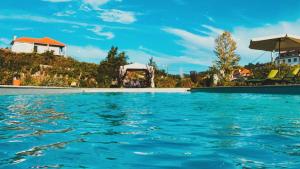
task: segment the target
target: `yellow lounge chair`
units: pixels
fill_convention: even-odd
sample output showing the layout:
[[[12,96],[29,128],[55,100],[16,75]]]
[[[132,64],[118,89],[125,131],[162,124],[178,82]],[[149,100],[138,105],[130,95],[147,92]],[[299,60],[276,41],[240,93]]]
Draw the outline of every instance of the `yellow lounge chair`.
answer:
[[[296,82],[296,78],[298,75],[300,71],[300,67],[296,67],[293,71],[286,75],[283,79],[284,82],[291,83],[295,83]]]
[[[278,74],[279,70],[271,70],[266,79],[251,79],[246,82],[255,83],[262,83],[268,81],[277,80],[281,80],[278,78],[276,78],[277,74]]]

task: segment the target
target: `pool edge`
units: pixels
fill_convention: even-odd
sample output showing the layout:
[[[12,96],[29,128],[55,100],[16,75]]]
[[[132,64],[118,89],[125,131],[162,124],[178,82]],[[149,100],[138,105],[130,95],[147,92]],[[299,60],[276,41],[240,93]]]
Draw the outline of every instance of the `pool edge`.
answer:
[[[224,87],[211,87],[195,88],[191,88],[190,92],[196,92],[215,93],[251,93],[270,94],[281,94],[296,95],[300,95],[300,85],[267,85],[265,86],[244,86]]]

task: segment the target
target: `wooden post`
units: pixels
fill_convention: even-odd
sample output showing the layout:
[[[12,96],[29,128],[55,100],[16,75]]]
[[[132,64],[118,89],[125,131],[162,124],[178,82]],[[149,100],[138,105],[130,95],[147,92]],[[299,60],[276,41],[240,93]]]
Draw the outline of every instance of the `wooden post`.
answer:
[[[280,75],[281,70],[280,69],[281,61],[280,63],[280,59],[281,45],[281,38],[279,38],[279,50],[278,48],[279,54],[278,58],[279,62],[279,68],[278,69]]]

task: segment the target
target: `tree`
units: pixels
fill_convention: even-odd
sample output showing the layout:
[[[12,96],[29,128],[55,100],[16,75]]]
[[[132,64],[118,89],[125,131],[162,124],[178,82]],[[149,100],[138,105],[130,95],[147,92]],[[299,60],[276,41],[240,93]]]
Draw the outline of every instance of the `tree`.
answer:
[[[236,43],[233,39],[230,33],[225,31],[225,32],[220,35],[220,36],[216,38],[215,43],[215,48],[214,53],[216,54],[217,58],[214,65],[213,65],[217,70],[217,74],[221,83],[222,84],[223,84],[230,81],[230,75],[231,77],[233,71],[238,65],[240,58],[235,52],[237,48]]]
[[[155,70],[159,69],[158,68],[156,62],[155,62],[153,57],[152,57],[149,59],[148,66],[152,66],[154,69]]]
[[[99,66],[98,69],[98,73],[97,80],[99,85],[103,87],[110,87],[113,81],[117,80],[119,77],[119,72],[120,66],[126,65],[127,63],[127,58],[124,51],[118,54],[118,48],[116,47],[112,47],[108,53],[107,57],[102,61],[101,61]]]

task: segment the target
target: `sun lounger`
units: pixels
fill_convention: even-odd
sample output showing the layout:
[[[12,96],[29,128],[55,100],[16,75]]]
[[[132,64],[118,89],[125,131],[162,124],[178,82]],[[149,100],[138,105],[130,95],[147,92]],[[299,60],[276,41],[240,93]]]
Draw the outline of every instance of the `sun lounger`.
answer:
[[[300,71],[300,67],[296,67],[293,71],[289,73],[283,78],[283,82],[288,83],[296,83],[296,78],[298,75]]]
[[[246,82],[251,83],[264,83],[270,81],[277,81],[282,79],[276,77],[279,71],[277,70],[271,70],[266,79],[251,79],[246,81]]]

